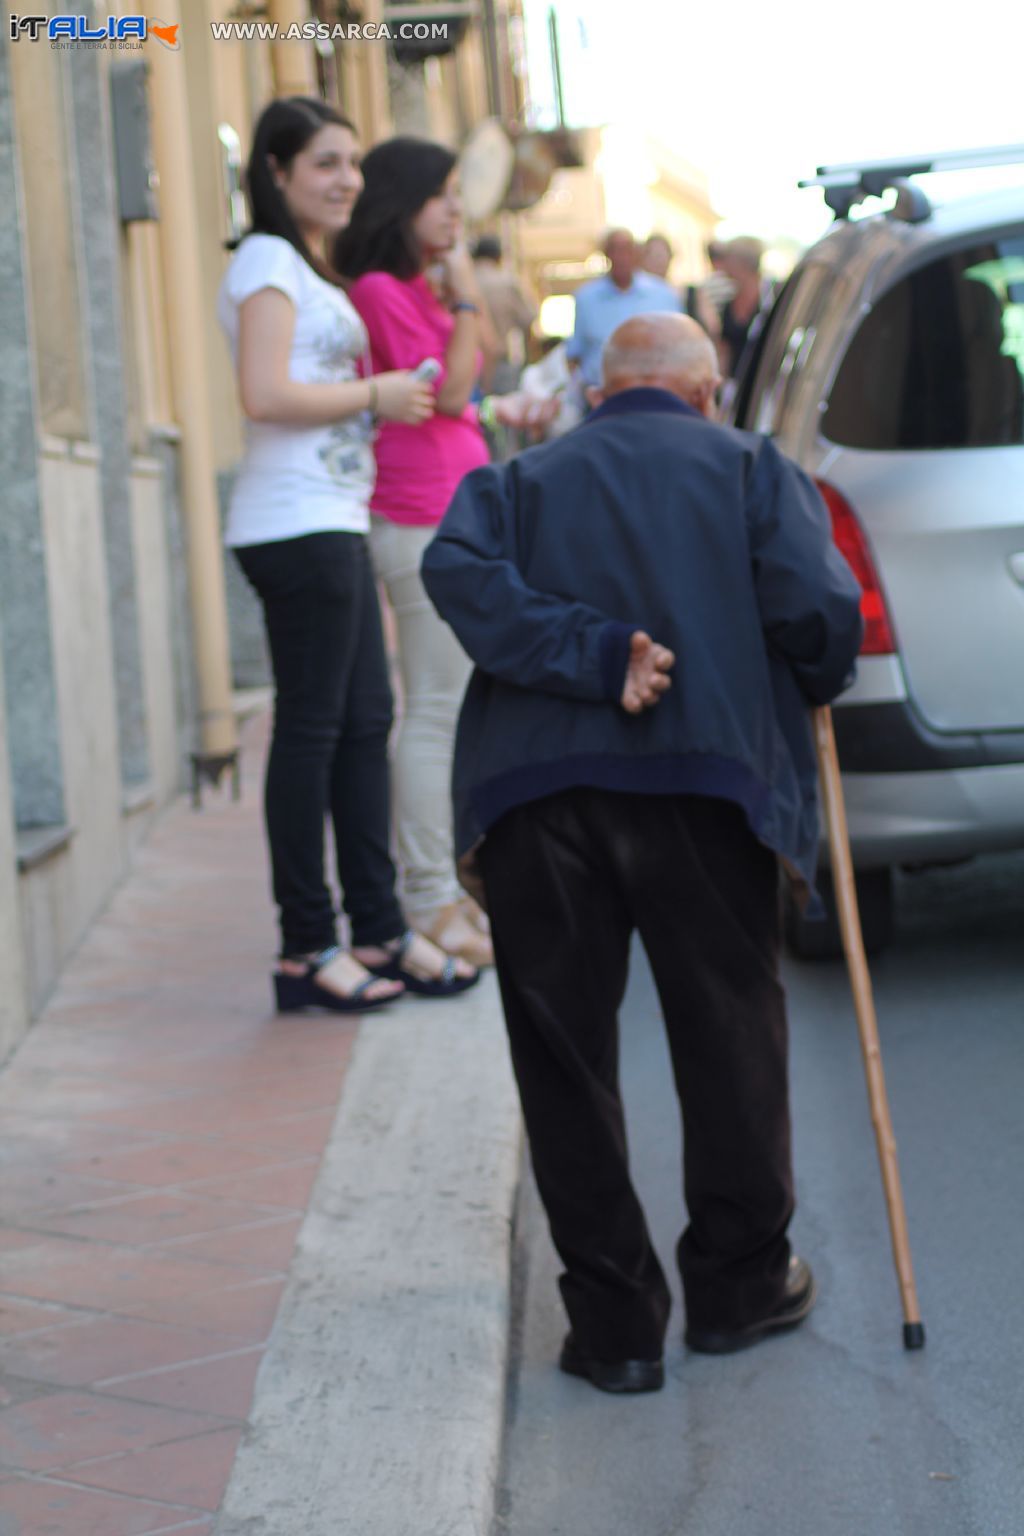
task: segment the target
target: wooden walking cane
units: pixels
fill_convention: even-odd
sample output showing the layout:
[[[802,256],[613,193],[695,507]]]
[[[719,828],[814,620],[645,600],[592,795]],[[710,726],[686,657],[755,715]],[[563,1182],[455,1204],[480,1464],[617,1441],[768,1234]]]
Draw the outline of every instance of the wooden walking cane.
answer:
[[[818,766],[832,861],[832,875],[843,943],[855,1005],[870,1104],[888,1212],[894,1260],[900,1287],[904,1317],[903,1340],[906,1349],[923,1348],[925,1335],[917,1297],[894,1136],[886,1090],[871,982],[863,941],[837,751],[830,707],[824,706],[813,709]]]

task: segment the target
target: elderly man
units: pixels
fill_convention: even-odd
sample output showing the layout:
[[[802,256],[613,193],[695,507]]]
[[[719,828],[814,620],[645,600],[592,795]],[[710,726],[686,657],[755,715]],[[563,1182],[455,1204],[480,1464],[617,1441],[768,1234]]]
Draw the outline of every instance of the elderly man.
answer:
[[[812,483],[767,440],[711,421],[718,372],[712,344],[693,319],[655,314],[621,325],[604,351],[604,403],[570,435],[464,479],[423,562],[426,590],[476,664],[460,717],[453,784],[462,868],[482,873],[510,1042],[538,1183],[565,1271],[560,1284],[571,1327],[559,1363],[603,1390],[635,1393],[659,1388],[670,1293],[629,1174],[617,1068],[617,1018],[634,930],[644,944],[658,989],[683,1113],[688,1225],[678,1245],[690,1348],[720,1354],[802,1321],[814,1301],[813,1276],[786,1240],[793,1206],[784,996],[778,979],[777,861],[810,883],[816,850],[815,769],[806,704],[831,700],[849,679],[861,638],[858,585],[832,542],[827,512]]]
[[[581,286],[575,294],[575,321],[573,334],[566,342],[566,356],[571,366],[577,367],[584,388],[594,388],[600,385],[602,348],[616,327],[631,317],[649,312],[679,312],[680,297],[666,281],[639,268],[638,252],[633,235],[626,229],[612,229],[606,237],[602,248],[609,267],[605,274]]]

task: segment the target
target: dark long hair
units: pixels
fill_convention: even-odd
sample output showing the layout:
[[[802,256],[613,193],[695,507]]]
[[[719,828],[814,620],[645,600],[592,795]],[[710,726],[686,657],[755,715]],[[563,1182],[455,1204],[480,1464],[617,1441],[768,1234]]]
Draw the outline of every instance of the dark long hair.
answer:
[[[246,176],[246,184],[252,220],[249,233],[273,234],[286,239],[318,274],[336,285],[340,285],[340,275],[309,249],[293,219],[282,191],[276,183],[270,161],[274,160],[278,168],[286,168],[326,124],[336,124],[357,135],[354,125],[325,102],[317,98],[297,96],[275,100],[264,109],[256,125]]]
[[[412,220],[428,200],[440,194],[457,161],[453,152],[439,144],[411,137],[395,137],[374,147],[362,160],[364,186],[354,206],[348,226],[337,236],[333,256],[335,266],[350,281],[370,271],[384,271],[405,281],[419,274],[425,262],[411,229]]]

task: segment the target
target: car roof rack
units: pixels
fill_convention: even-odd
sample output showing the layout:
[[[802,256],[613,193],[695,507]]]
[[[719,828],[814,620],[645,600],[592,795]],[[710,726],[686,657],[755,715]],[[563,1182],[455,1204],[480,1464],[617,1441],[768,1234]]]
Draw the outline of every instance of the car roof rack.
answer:
[[[1024,143],[921,155],[896,159],[853,162],[817,167],[816,177],[798,182],[800,188],[821,187],[827,204],[838,219],[847,219],[852,208],[869,196],[880,196],[888,189],[897,190],[897,202],[891,213],[893,217],[912,223],[923,222],[931,215],[931,203],[922,189],[908,180],[911,176],[934,172],[974,169],[1004,164],[1024,163]]]

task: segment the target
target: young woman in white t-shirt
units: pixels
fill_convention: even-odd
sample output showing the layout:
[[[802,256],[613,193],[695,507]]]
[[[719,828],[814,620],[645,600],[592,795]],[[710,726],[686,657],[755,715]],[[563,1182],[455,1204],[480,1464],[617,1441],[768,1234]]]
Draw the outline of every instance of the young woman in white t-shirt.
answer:
[[[219,294],[218,313],[234,354],[246,427],[246,447],[230,502],[226,538],[263,606],[276,690],[274,726],[267,771],[265,805],[275,898],[280,910],[282,952],[274,980],[279,1009],[290,1011],[316,1005],[343,1012],[380,1007],[405,989],[432,996],[450,996],[478,980],[477,971],[409,931],[396,898],[389,839],[388,741],[392,704],[375,582],[367,551],[368,505],[374,482],[372,418],[417,424],[433,413],[433,393],[405,370],[360,378],[367,349],[366,331],[326,259],[327,246],[345,225],[362,184],[355,128],[319,99],[290,97],[270,104],[258,122],[247,176],[253,226],[232,257]],[[333,825],[344,908],[351,924],[353,953],[337,948],[334,904],[324,876],[324,830],[327,817]]]

